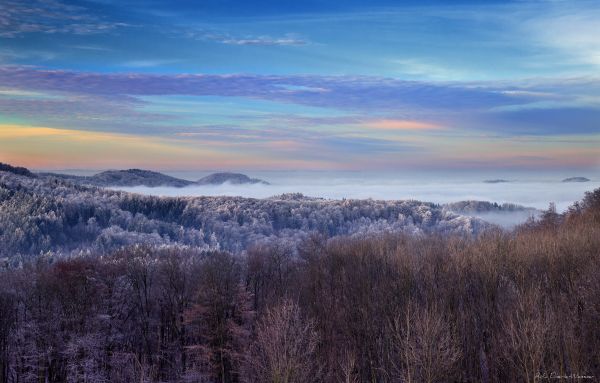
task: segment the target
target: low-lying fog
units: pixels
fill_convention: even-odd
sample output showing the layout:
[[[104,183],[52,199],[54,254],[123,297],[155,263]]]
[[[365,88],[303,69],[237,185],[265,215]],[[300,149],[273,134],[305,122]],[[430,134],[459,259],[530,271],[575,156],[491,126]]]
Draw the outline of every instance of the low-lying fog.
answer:
[[[230,184],[193,186],[182,188],[160,187],[153,188],[143,187],[119,188],[123,190],[138,193],[165,196],[238,196],[258,198],[264,198],[285,193],[301,193],[307,196],[335,199],[378,199],[393,200],[412,199],[440,204],[465,200],[480,200],[501,203],[512,203],[545,210],[551,202],[555,202],[558,211],[563,211],[574,202],[582,198],[585,192],[600,187],[600,182],[595,179],[589,182],[577,183],[560,182],[569,175],[531,175],[505,176],[501,178],[511,182],[487,183],[483,180],[500,178],[481,175],[455,176],[441,175],[437,177],[432,175],[380,174],[353,172],[338,173],[318,172],[246,172],[247,175],[269,181],[271,185],[254,184],[234,185]],[[509,214],[479,214],[480,218],[508,227],[524,221],[530,216],[530,212],[516,212]],[[197,180],[208,173],[170,173],[170,175],[191,180]]]
[[[507,212],[495,212],[483,213],[463,214],[468,215],[483,219],[484,220],[507,229],[511,229],[517,225],[525,222],[532,217],[537,218],[541,215],[541,211],[511,211]]]

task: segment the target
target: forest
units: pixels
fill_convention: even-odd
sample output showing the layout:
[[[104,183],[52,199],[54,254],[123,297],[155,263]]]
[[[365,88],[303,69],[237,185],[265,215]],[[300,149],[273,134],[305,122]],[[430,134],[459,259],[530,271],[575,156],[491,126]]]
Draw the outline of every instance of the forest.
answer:
[[[202,250],[221,250],[239,254],[249,246],[257,243],[280,242],[285,246],[295,247],[314,232],[328,237],[340,235],[360,236],[384,232],[426,233],[430,232],[476,234],[491,225],[479,219],[458,214],[435,204],[416,201],[331,200],[306,197],[300,194],[287,194],[265,199],[234,197],[179,197],[175,198],[139,195],[92,186],[83,186],[58,177],[39,177],[17,169],[10,172],[0,170],[0,258],[14,265],[40,255],[108,254],[123,247],[139,244],[158,246],[180,245]]]
[[[552,209],[510,232],[491,227],[476,233],[382,231],[361,235],[312,231],[296,241],[257,241],[238,253],[217,248],[163,243],[138,244],[61,256],[53,252],[5,263],[0,272],[0,382],[266,382],[281,383],[332,382],[534,382],[554,375],[593,382],[600,374],[600,189],[591,192],[562,215]],[[187,209],[200,209],[207,200],[168,199],[165,206],[157,199],[57,184],[47,199],[37,202],[31,195],[46,191],[43,185],[4,176],[0,197],[4,202],[19,197],[24,218],[36,207],[40,216],[60,210],[72,231],[85,219],[114,220],[113,211],[91,206],[83,219],[72,213],[73,202],[80,210],[92,198],[131,215],[144,214],[144,222],[178,222],[191,219]],[[238,199],[226,199],[205,209],[233,221],[248,216],[235,210]],[[371,201],[355,208],[382,209],[377,216],[383,216],[396,207]],[[290,221],[277,222],[270,227],[294,227]],[[337,202],[334,209],[344,215],[355,209],[342,209]],[[273,204],[251,199],[245,204]],[[72,189],[80,192],[74,203]],[[5,253],[19,247],[4,246]],[[298,196],[289,197],[301,206]]]

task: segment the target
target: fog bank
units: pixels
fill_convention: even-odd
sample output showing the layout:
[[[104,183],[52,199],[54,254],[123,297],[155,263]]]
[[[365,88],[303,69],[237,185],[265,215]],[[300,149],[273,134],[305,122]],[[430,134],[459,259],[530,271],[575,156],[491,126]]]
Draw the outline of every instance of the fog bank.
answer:
[[[458,178],[436,180],[431,177],[380,175],[321,173],[270,173],[262,174],[254,173],[248,175],[268,180],[272,185],[251,184],[245,185],[224,184],[220,185],[196,185],[182,188],[160,187],[151,188],[145,187],[128,187],[119,189],[137,193],[164,196],[238,196],[256,198],[266,198],[285,193],[301,193],[307,196],[335,199],[368,199],[397,200],[412,199],[440,204],[465,200],[480,200],[501,203],[513,203],[545,210],[551,202],[555,202],[558,211],[562,211],[574,202],[582,198],[585,192],[600,187],[600,182],[595,180],[583,183],[563,183],[560,178],[532,180],[526,179],[513,180],[505,183],[485,183],[483,178],[478,179]]]
[[[479,218],[490,223],[497,225],[506,229],[512,229],[517,225],[527,221],[530,217],[537,218],[541,215],[541,212],[531,211],[513,211],[511,212],[498,212],[480,213],[468,214],[468,215]]]

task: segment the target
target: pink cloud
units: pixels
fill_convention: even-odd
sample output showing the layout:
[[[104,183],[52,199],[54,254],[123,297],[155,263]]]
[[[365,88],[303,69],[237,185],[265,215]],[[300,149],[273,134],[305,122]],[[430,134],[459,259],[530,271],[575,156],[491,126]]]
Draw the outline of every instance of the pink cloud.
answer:
[[[410,120],[384,119],[373,121],[365,124],[368,128],[387,130],[433,130],[442,129],[443,127],[436,124],[418,121]]]

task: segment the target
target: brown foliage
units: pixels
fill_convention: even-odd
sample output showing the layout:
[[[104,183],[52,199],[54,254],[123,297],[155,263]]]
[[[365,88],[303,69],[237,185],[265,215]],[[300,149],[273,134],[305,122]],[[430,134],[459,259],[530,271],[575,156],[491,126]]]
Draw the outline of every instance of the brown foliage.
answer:
[[[298,305],[289,301],[285,301],[278,306],[268,310],[256,326],[256,338],[249,351],[247,361],[246,380],[250,382],[281,383],[307,383],[320,381],[319,370],[316,354],[318,342],[318,335],[315,330],[312,321],[303,319]]]
[[[455,375],[455,368],[461,356],[461,352],[454,332],[447,321],[435,307],[424,308],[410,303],[405,311],[395,317],[391,324],[392,343],[397,350],[395,364],[395,375],[400,379],[408,383],[413,382],[425,382],[429,383],[448,380]]]
[[[547,213],[541,222],[531,222],[511,232],[489,231],[477,238],[458,237],[386,235],[364,238],[311,236],[296,252],[280,243],[252,247],[243,258],[220,252],[202,253],[187,249],[129,248],[105,258],[72,259],[53,262],[41,258],[18,269],[0,271],[0,383],[45,381],[110,382],[347,382],[532,382],[540,374],[600,376],[600,191],[595,191],[565,214]]]

